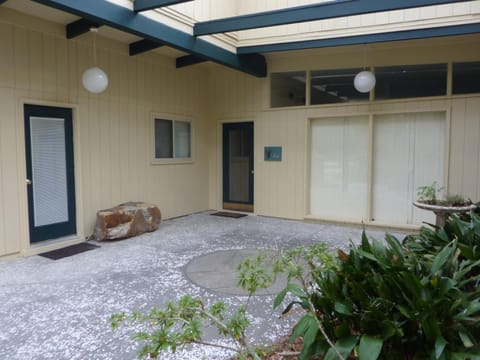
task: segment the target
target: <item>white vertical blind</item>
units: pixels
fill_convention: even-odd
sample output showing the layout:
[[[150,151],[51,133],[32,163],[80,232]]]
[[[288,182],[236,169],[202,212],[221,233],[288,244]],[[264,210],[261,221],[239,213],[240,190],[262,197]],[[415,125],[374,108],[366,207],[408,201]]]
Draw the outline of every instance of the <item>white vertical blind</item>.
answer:
[[[401,224],[421,224],[423,220],[434,224],[434,217],[432,213],[414,208],[411,202],[416,199],[417,187],[427,185],[436,180],[440,187],[443,183],[445,145],[445,112],[426,112],[420,113],[385,115],[374,116],[374,140],[372,217],[379,222]]]
[[[190,142],[191,134],[191,129],[190,122],[184,121],[175,121],[175,158],[187,158],[191,157],[191,151],[190,147],[191,141]]]
[[[34,222],[35,226],[40,226],[54,224],[68,221],[68,209],[65,142],[64,119],[32,117],[30,119],[31,136],[32,178],[34,209]]]
[[[369,129],[367,116],[319,119],[311,121],[311,175],[310,210],[312,215],[329,218],[339,218],[359,221],[365,218],[367,205],[368,187],[368,149]]]

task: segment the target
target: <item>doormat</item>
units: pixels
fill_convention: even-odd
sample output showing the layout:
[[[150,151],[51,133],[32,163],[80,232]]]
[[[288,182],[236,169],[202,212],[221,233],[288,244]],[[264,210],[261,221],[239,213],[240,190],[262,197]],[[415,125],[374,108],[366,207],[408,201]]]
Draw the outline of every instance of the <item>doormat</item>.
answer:
[[[244,214],[229,212],[224,211],[220,211],[210,214],[210,215],[223,217],[234,218],[236,218],[235,219],[244,217],[249,215]]]
[[[79,244],[74,245],[60,249],[39,254],[37,255],[44,257],[54,260],[56,260],[67,257],[71,256],[100,247],[96,245],[84,242]]]

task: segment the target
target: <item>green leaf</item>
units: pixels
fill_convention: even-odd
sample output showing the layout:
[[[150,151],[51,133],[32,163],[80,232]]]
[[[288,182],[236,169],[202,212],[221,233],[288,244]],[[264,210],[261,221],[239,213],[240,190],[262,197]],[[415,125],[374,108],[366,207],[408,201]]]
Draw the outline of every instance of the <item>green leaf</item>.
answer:
[[[300,299],[304,299],[307,297],[305,292],[298,286],[290,283],[289,285],[288,283],[287,290],[289,291],[294,295],[300,298]]]
[[[431,267],[431,275],[435,275],[446,262],[453,252],[454,252],[455,248],[449,244],[449,245],[445,246],[435,257],[433,263]]]
[[[464,353],[454,352],[456,353],[452,353],[452,355],[451,360],[480,360],[480,354],[474,354]]]
[[[315,320],[312,317],[309,322],[309,325],[307,329],[303,338],[303,344],[305,348],[308,348],[315,342],[316,336],[319,330],[318,325]]]
[[[288,287],[286,287],[275,297],[274,302],[274,309],[276,309],[283,301],[288,291]]]
[[[290,338],[290,342],[301,336],[306,332],[311,323],[311,320],[316,321],[313,319],[313,315],[309,314],[303,316],[294,328],[294,329]]]
[[[351,336],[337,340],[335,347],[340,354],[346,359],[350,355],[358,340],[358,337]],[[338,356],[334,348],[330,348],[326,355],[325,356],[324,360],[338,360]]]
[[[339,313],[339,314],[348,315],[352,315],[353,313],[351,307],[350,307],[343,303],[336,301],[334,307],[335,307],[335,311]]]
[[[359,360],[376,360],[380,355],[383,344],[383,339],[379,338],[372,337],[367,335],[363,335],[360,340],[359,349]]]
[[[470,337],[466,332],[460,331],[459,334],[460,339],[462,340],[463,344],[466,348],[469,348],[473,346],[474,345]]]
[[[438,359],[439,359],[443,352],[447,343],[447,342],[442,336],[438,336],[435,342],[435,358]]]

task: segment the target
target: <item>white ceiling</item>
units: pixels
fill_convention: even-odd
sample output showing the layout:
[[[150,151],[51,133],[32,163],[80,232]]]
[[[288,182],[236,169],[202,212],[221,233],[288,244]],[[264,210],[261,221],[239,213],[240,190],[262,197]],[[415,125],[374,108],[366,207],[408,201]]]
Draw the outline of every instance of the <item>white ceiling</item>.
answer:
[[[66,25],[79,19],[79,17],[29,0],[7,0],[2,6],[36,17],[59,24]],[[106,26],[102,26],[99,30],[98,35],[123,43],[127,43],[128,44],[140,40],[140,37]],[[176,58],[186,55],[186,53],[166,46],[163,46],[152,51],[168,57]]]

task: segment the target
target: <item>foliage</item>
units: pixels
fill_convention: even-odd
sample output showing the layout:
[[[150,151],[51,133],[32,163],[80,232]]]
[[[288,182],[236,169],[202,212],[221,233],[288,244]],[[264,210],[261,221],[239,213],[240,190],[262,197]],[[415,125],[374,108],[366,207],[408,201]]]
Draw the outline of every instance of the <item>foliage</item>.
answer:
[[[363,234],[361,244],[357,246],[352,245],[349,254],[338,251],[338,269],[327,269],[323,271],[310,271],[312,279],[309,283],[303,283],[300,277],[298,285],[291,282],[278,296],[275,301],[276,307],[283,301],[286,293],[292,293],[298,299],[288,305],[286,311],[297,304],[307,311],[294,330],[292,340],[302,335],[304,347],[299,359],[307,359],[316,354],[324,355],[324,359],[345,359],[351,355],[358,355],[360,360],[391,359],[480,359],[480,277],[479,273],[480,261],[473,259],[467,247],[472,241],[471,232],[478,232],[478,217],[475,222],[451,224],[441,235],[446,242],[429,246],[429,251],[421,251],[422,241],[415,241],[416,252],[403,247],[399,240],[387,234],[384,243],[375,240],[371,241]],[[432,237],[432,233],[424,229],[419,237],[427,236]]]
[[[460,206],[471,205],[472,201],[459,194],[446,194],[445,198],[441,199],[438,195],[441,194],[444,189],[443,187],[437,189],[437,183],[435,180],[432,184],[418,187],[417,190],[417,200],[421,202],[434,205],[449,206]]]
[[[247,306],[240,306],[229,316],[229,309],[224,302],[219,301],[207,308],[202,299],[193,297],[189,295],[185,295],[176,302],[170,302],[162,309],[154,308],[148,313],[135,312],[128,315],[124,313],[112,315],[110,322],[113,329],[117,329],[124,321],[129,321],[130,325],[137,323],[149,325],[147,329],[136,333],[134,339],[138,341],[143,341],[144,344],[138,355],[139,358],[158,358],[162,352],[169,351],[174,352],[180,347],[193,343],[222,348],[237,352],[240,359],[251,359],[260,360],[259,351],[249,344],[245,335],[246,330],[250,324],[247,314]],[[229,346],[203,341],[203,329],[207,326],[214,326],[218,333],[233,340],[234,346]]]
[[[437,199],[437,193],[439,193],[444,189],[442,188],[437,189],[437,183],[435,180],[432,184],[428,185],[421,186],[417,188],[417,196],[419,201],[421,201],[429,203],[436,203]]]
[[[329,254],[324,244],[318,244],[307,248],[299,248],[287,251],[278,257],[262,253],[255,258],[247,259],[238,267],[239,273],[239,285],[250,294],[245,305],[233,310],[229,309],[224,302],[219,301],[208,307],[202,299],[185,295],[175,302],[170,302],[162,309],[155,308],[146,314],[138,311],[131,314],[112,314],[110,323],[113,329],[117,329],[121,324],[128,322],[131,326],[135,323],[145,325],[146,329],[136,333],[134,339],[143,342],[143,346],[139,353],[139,358],[158,358],[162,352],[170,351],[174,352],[180,347],[193,343],[223,348],[237,352],[239,358],[260,360],[261,356],[265,354],[265,350],[261,348],[255,348],[249,343],[245,333],[250,323],[247,312],[250,297],[259,289],[271,286],[277,273],[282,269],[289,269],[289,278],[298,278],[308,276],[300,262],[307,262],[314,273],[335,265],[334,257]],[[203,329],[207,326],[212,326],[216,328],[219,334],[228,338],[235,342],[232,347],[204,341],[203,336]]]

